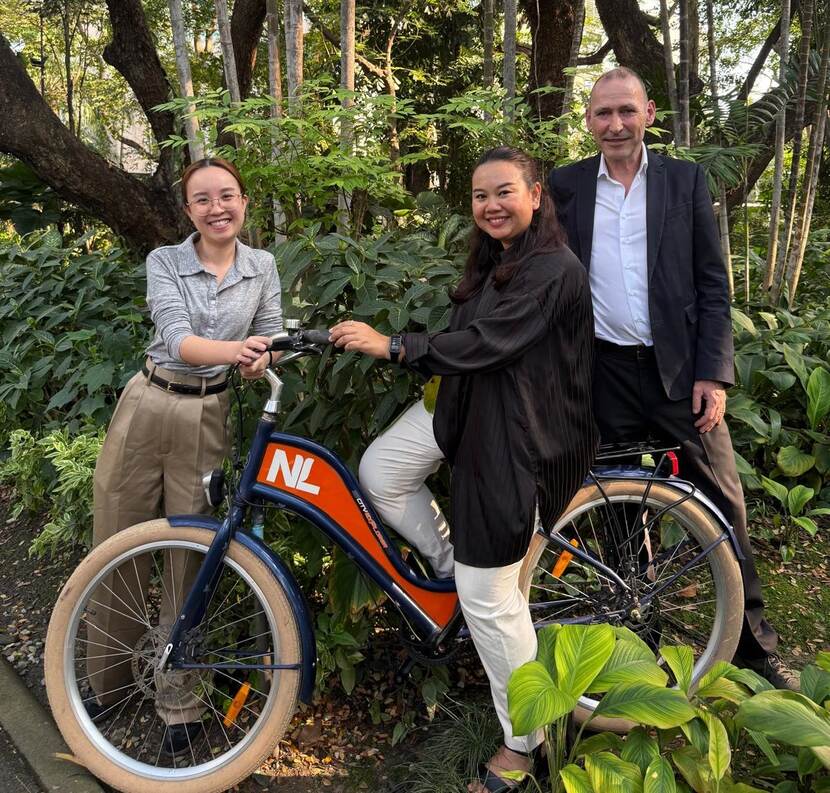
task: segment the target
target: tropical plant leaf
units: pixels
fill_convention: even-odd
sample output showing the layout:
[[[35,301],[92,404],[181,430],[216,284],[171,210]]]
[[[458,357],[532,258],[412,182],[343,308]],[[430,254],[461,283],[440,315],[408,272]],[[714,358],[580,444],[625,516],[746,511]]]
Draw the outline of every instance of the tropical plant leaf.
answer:
[[[592,786],[597,791],[615,791],[615,793],[642,793],[643,789],[642,773],[636,765],[625,761],[607,752],[602,752],[597,754],[589,755],[585,758],[585,767]]]
[[[613,686],[618,684],[643,682],[662,687],[666,685],[668,677],[664,670],[657,664],[651,651],[643,645],[627,641],[617,641],[610,657],[600,673],[588,688],[590,692],[601,693],[607,691]]]
[[[709,735],[708,748],[708,756],[709,766],[716,780],[721,780],[727,772],[731,762],[731,747],[725,726],[717,716],[706,710],[700,709],[699,714],[708,728]]]
[[[652,761],[660,756],[660,750],[656,740],[648,734],[643,727],[638,726],[629,732],[626,736],[620,755],[623,760],[637,765],[644,774]]]
[[[595,716],[629,719],[637,723],[665,729],[678,726],[694,717],[694,711],[683,693],[677,690],[640,683],[615,686],[600,701],[594,712]]]
[[[787,506],[787,498],[788,490],[785,486],[763,475],[760,480],[765,491],[774,497],[785,507]]]
[[[824,670],[812,664],[804,668],[801,673],[800,679],[801,689],[802,693],[818,705],[823,705],[826,700],[830,699],[830,672]]]
[[[780,449],[777,455],[776,460],[781,471],[787,476],[792,477],[796,477],[800,476],[814,466],[815,460],[812,456],[803,452],[795,446],[787,446]]]
[[[676,793],[677,787],[676,788],[675,776],[670,764],[664,757],[656,756],[645,771],[643,793]]]
[[[558,688],[545,667],[537,661],[531,661],[513,672],[508,683],[508,709],[515,734],[526,735],[550,723],[573,710],[576,704],[576,698]]]
[[[760,732],[769,737],[796,746],[830,746],[830,715],[805,696],[794,692],[777,690],[759,693],[741,704],[736,715],[736,725]]]
[[[537,635],[537,655],[536,660],[543,664],[553,678],[555,675],[555,668],[554,651],[557,635],[561,628],[560,624],[555,624],[542,628]]]
[[[830,411],[830,373],[824,367],[817,367],[811,373],[808,380],[806,389],[808,397],[807,413],[811,428],[815,430],[820,422]]]
[[[691,685],[694,665],[694,654],[690,647],[682,645],[663,646],[659,652],[672,671],[679,687],[683,692],[687,694]]]
[[[577,699],[585,692],[612,654],[615,647],[615,638],[610,626],[604,624],[594,625],[583,625],[565,624],[557,635],[554,651],[558,687]]]
[[[587,772],[581,768],[573,764],[569,764],[560,770],[560,776],[563,782],[566,793],[595,793],[589,776]]]
[[[620,752],[624,744],[623,739],[618,735],[608,732],[603,732],[591,736],[581,741],[577,746],[574,752],[574,757],[580,757],[589,754],[605,751],[615,751]]]
[[[787,505],[790,515],[794,517],[800,515],[806,505],[815,495],[815,491],[811,488],[806,487],[802,485],[797,485],[788,492],[787,501]]]

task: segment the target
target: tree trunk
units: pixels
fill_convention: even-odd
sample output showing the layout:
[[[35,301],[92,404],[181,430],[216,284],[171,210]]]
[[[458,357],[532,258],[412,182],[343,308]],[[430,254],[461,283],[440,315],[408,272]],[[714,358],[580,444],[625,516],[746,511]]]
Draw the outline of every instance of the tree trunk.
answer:
[[[340,9],[340,31],[341,53],[340,67],[341,73],[341,89],[348,93],[343,96],[342,103],[344,114],[340,123],[340,143],[342,152],[347,156],[352,154],[354,133],[351,117],[347,116],[354,104],[353,95],[355,88],[355,0],[341,0]],[[350,195],[342,188],[338,194],[338,223],[341,233],[349,234],[349,213]]]
[[[786,216],[783,240],[779,246],[771,291],[771,303],[776,306],[780,300],[785,270],[785,265],[795,221],[797,202],[797,192],[802,146],[802,132],[805,116],[809,64],[810,42],[812,32],[813,10],[813,0],[803,0],[801,8],[801,24],[802,32],[799,50],[799,64],[798,93],[795,117],[795,126],[798,131],[793,141],[791,167],[788,188],[788,208]]]
[[[286,65],[289,111],[293,116],[299,112],[299,96],[303,81],[303,51],[304,47],[303,34],[303,17],[302,0],[285,0],[285,13],[284,20],[286,43]]]
[[[397,84],[393,73],[392,51],[399,28],[412,6],[412,0],[401,5],[398,14],[393,20],[387,40],[386,45],[383,71],[387,92],[391,99],[389,117],[388,117],[390,140],[390,159],[393,164],[397,163],[400,157],[400,144],[397,124],[396,111]]]
[[[825,137],[827,109],[827,79],[830,62],[830,30],[825,30],[821,53],[821,62],[816,92],[818,103],[813,123],[804,181],[802,191],[805,195],[802,213],[790,254],[786,275],[788,286],[788,307],[793,308],[807,244],[818,181],[818,177]]]
[[[776,119],[775,142],[775,158],[773,182],[773,190],[770,209],[770,224],[766,270],[763,290],[768,291],[772,286],[778,250],[783,176],[783,166],[785,147],[786,109],[787,102],[783,101]],[[780,61],[779,72],[779,85],[783,85],[786,75],[789,51],[790,7],[790,0],[782,0],[781,4],[782,8],[780,26],[781,30],[779,52]]]
[[[241,97],[235,56],[228,14],[227,0],[214,0],[223,58],[223,69],[225,81],[229,92],[232,103],[238,105],[241,101]]]
[[[269,93],[274,102],[271,108],[271,117],[278,120],[282,115],[282,84],[280,54],[280,33],[278,0],[266,0],[266,18],[267,22]],[[284,232],[286,224],[285,212],[278,198],[272,196],[272,202],[274,233],[274,242],[279,243],[286,239]],[[280,155],[276,130],[272,134],[272,157],[275,161]]]
[[[517,23],[517,0],[504,0],[504,28],[503,51],[503,67],[502,82],[505,93],[505,116],[509,121],[513,121],[513,103],[516,93],[516,45]]]
[[[482,4],[483,20],[482,38],[483,48],[483,88],[489,88],[493,85],[494,77],[494,0],[483,0]]]
[[[667,0],[660,0],[660,17],[663,42],[663,55],[665,67],[666,87],[669,100],[669,106],[672,112],[672,127],[674,140],[678,146],[681,140],[681,127],[674,67],[669,15]]]
[[[585,4],[579,0],[523,0],[522,8],[529,22],[532,42],[529,81],[529,90],[550,86],[562,89],[566,86],[565,68],[568,66],[580,9]],[[563,90],[532,96],[531,104],[538,119],[544,120],[561,116],[563,104]],[[507,28],[504,35],[507,41]],[[513,39],[515,46],[515,32]]]
[[[150,185],[116,168],[74,136],[46,104],[5,38],[0,35],[0,106],[4,108],[0,128],[0,150],[23,160],[64,199],[83,208],[123,235],[132,246],[144,252],[164,243],[173,243],[185,236],[189,227],[186,217],[181,213],[169,184]]]
[[[182,98],[192,99],[194,95],[182,13],[181,0],[168,0],[172,29],[177,71]],[[184,121],[191,163],[204,158],[204,151],[201,139],[198,121],[195,116],[195,106],[194,102],[189,102],[186,111]]]
[[[66,93],[68,126],[71,134],[77,134],[74,109],[74,91],[71,58],[72,37],[70,33],[70,12],[68,0],[65,0],[61,14],[62,28],[64,48],[64,64],[66,75]]]
[[[676,144],[688,148],[690,144],[690,122],[689,103],[690,81],[690,67],[689,8],[690,0],[679,0],[679,27],[680,31],[679,42],[679,72],[678,103],[680,114],[680,139]]]
[[[576,16],[568,61],[568,71],[565,76],[565,82],[562,103],[561,114],[564,120],[560,128],[560,133],[565,133],[567,122],[566,117],[571,113],[574,87],[574,77],[573,70],[578,65],[579,55],[584,30],[585,14],[585,0],[578,0],[576,12]]]
[[[250,93],[253,70],[255,65],[258,46],[262,36],[263,27],[265,20],[267,0],[234,0],[230,23],[231,38],[236,64],[236,72],[240,95],[245,99]]]

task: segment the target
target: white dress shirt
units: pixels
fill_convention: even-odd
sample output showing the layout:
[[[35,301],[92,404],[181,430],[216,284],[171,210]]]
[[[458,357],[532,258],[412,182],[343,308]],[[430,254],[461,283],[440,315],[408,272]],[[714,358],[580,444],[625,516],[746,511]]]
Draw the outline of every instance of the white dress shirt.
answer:
[[[598,173],[590,267],[589,271],[595,321],[595,333],[598,338],[620,345],[653,345],[648,304],[647,239],[646,222],[646,174],[648,163],[646,148],[643,143],[641,164],[626,196],[625,187],[609,175],[604,155],[601,155]]]

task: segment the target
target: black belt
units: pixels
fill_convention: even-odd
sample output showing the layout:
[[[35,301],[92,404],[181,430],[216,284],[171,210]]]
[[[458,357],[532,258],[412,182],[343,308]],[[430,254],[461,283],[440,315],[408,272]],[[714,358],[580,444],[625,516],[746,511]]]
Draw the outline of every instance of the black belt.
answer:
[[[227,379],[219,383],[205,386],[203,391],[201,386],[187,384],[167,380],[149,371],[146,367],[142,367],[142,371],[144,375],[149,377],[150,382],[170,392],[189,395],[210,395],[220,393],[227,389],[228,383]]]
[[[595,349],[601,353],[605,353],[623,358],[641,360],[648,360],[654,358],[654,350],[653,346],[643,345],[618,345],[608,341],[599,338],[595,338]]]

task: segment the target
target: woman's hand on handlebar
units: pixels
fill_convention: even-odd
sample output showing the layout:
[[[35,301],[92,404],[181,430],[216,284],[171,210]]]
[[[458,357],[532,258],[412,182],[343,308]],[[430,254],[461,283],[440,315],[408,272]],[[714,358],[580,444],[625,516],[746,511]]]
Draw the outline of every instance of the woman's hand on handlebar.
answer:
[[[390,337],[380,333],[366,323],[349,320],[336,324],[330,331],[332,343],[337,347],[350,351],[357,351],[379,359],[389,359],[389,351]]]
[[[260,336],[250,336],[243,341],[235,360],[241,367],[253,367],[258,365],[263,355],[268,349],[271,343],[270,337]],[[262,369],[268,362],[268,357],[266,353],[264,365],[262,363]]]

